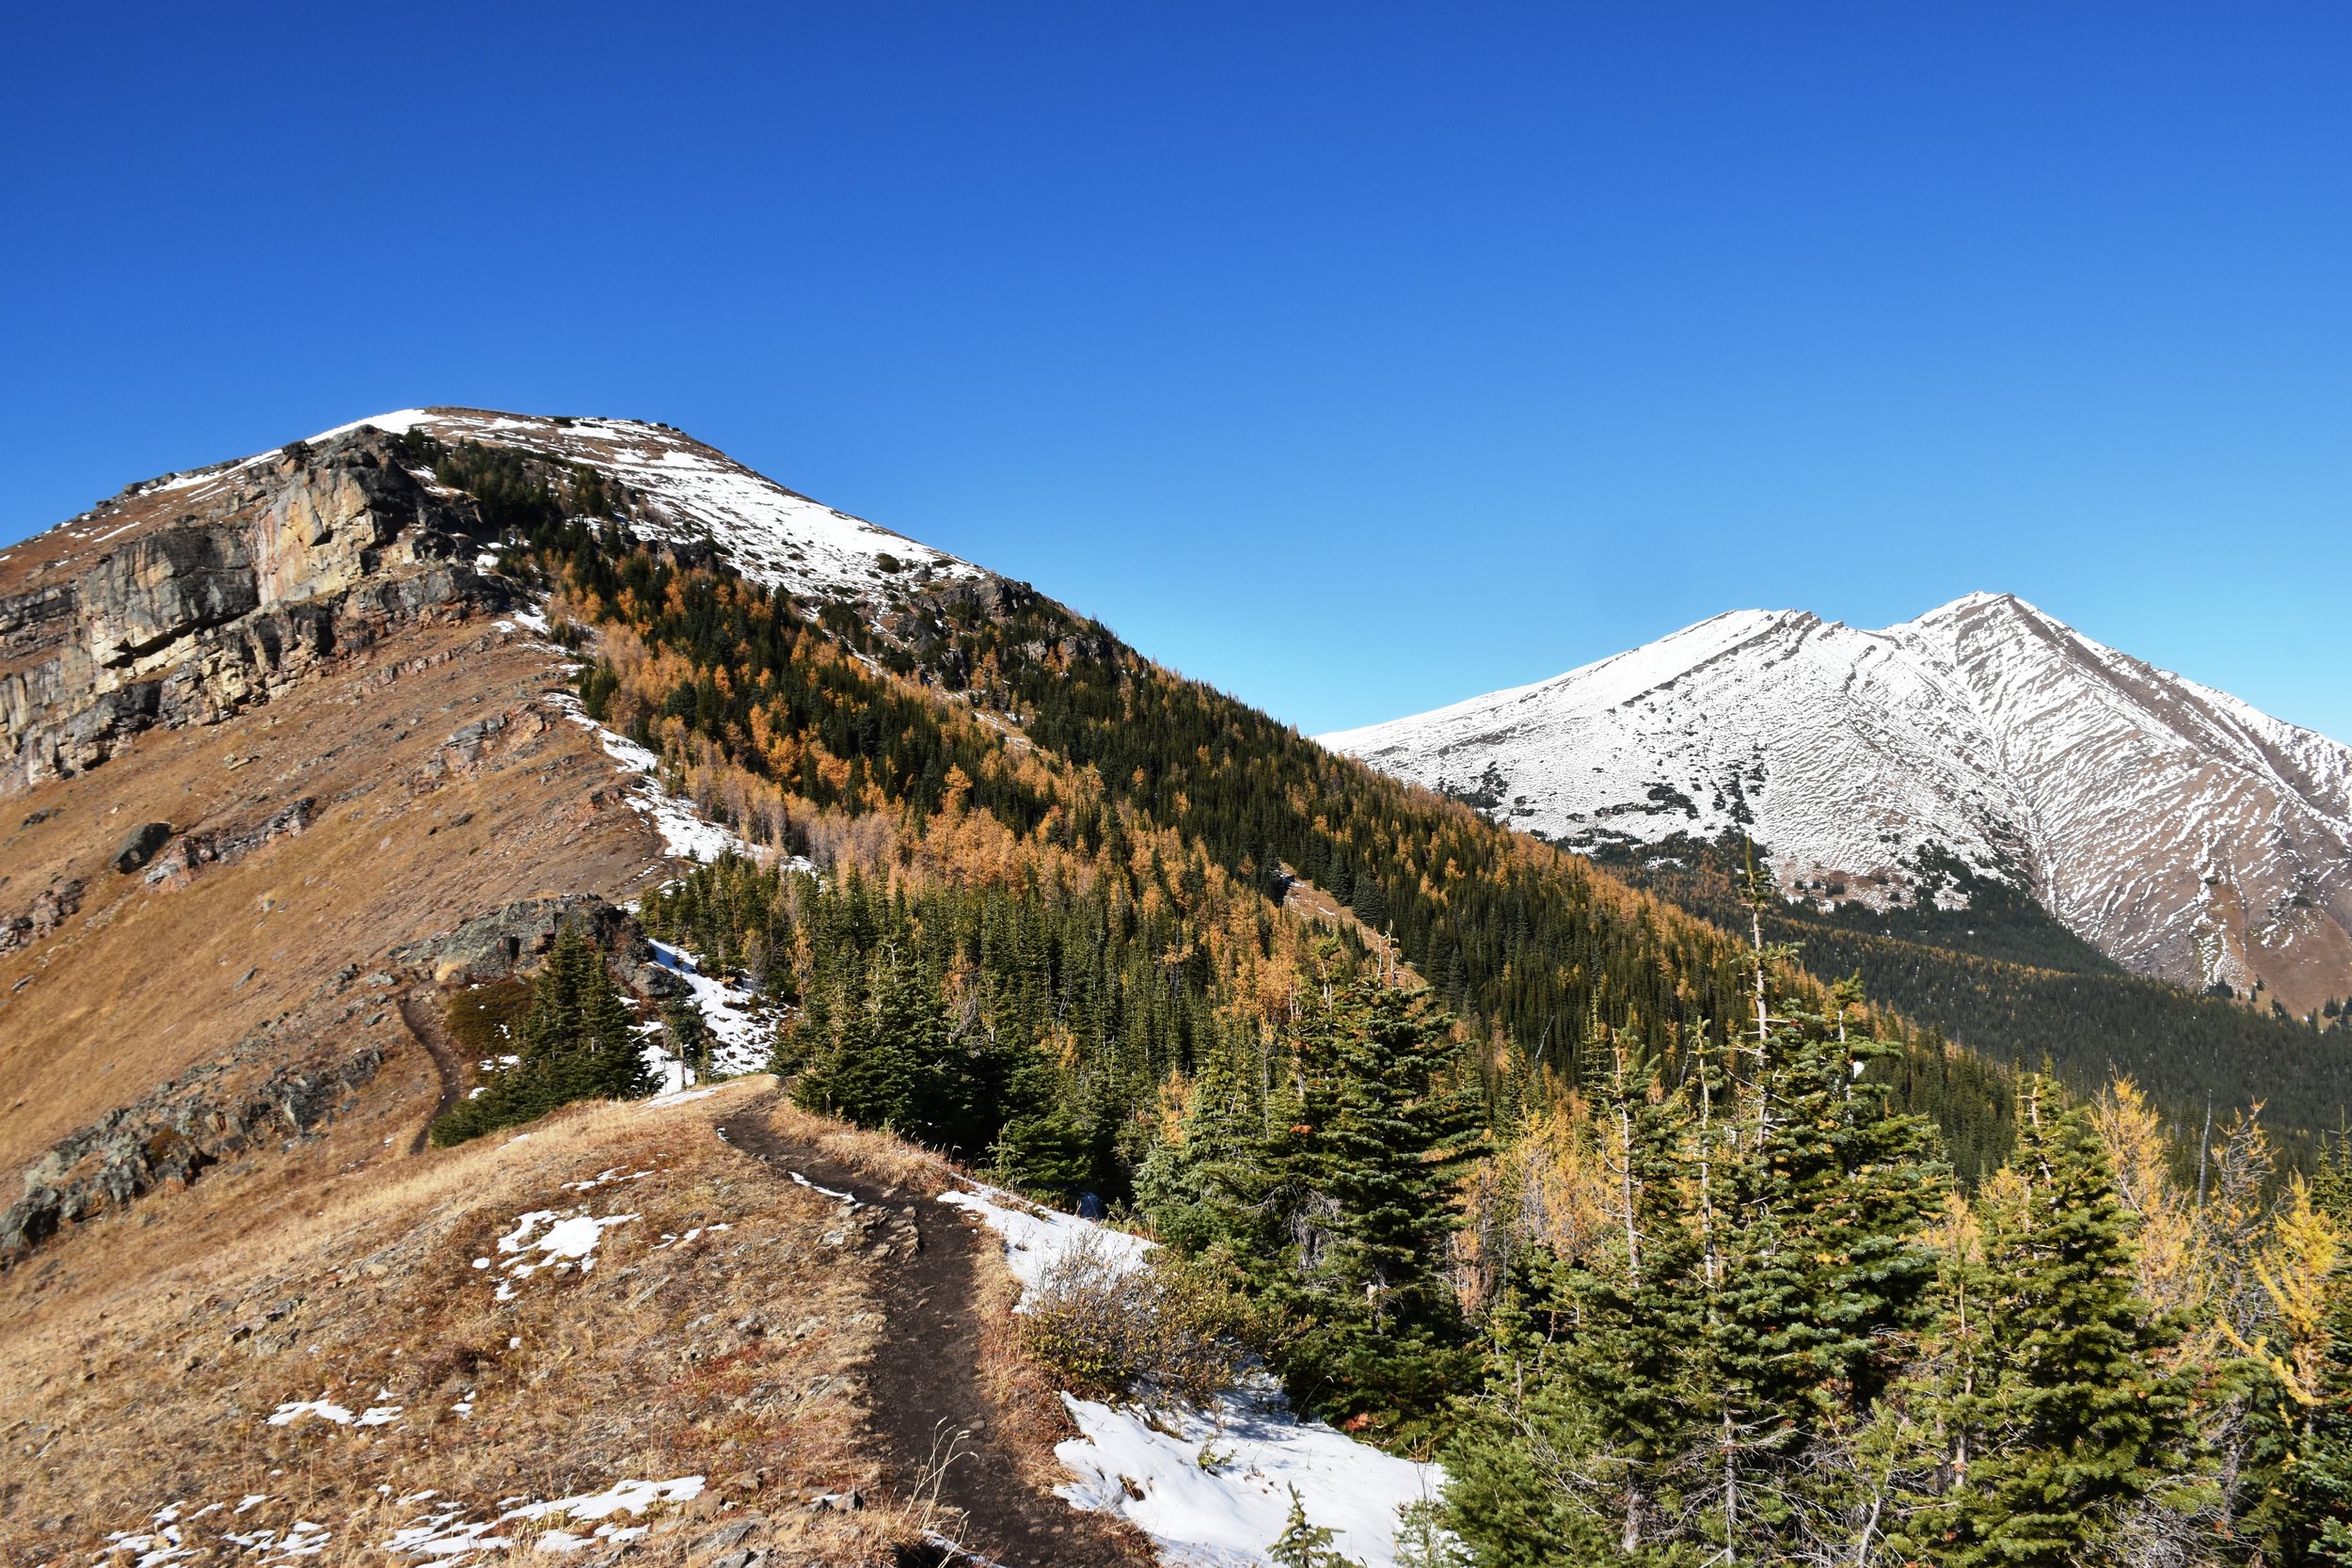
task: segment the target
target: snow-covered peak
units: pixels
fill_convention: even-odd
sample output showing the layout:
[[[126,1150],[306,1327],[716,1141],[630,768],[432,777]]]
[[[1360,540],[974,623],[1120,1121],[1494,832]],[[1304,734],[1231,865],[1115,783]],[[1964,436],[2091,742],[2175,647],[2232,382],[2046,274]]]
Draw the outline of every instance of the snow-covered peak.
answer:
[[[1578,847],[1745,831],[1771,847],[1785,887],[1882,900],[1911,884],[1928,845],[2031,890],[2059,919],[2130,967],[2192,984],[2265,977],[2280,994],[2318,999],[2352,989],[2352,749],[2098,642],[2013,594],[1975,593],[1882,631],[1859,630],[1795,610],[1728,612],[1549,680],[1323,739],[1328,746],[1424,784],[1449,786],[1518,824]]]
[[[651,519],[631,525],[642,534],[677,542],[704,539],[721,549],[742,574],[769,588],[780,585],[799,594],[871,594],[905,574],[952,578],[979,576],[978,567],[886,529],[810,499],[667,426],[618,419],[542,417],[458,408],[403,409],[336,427],[310,439],[316,445],[369,425],[394,435],[419,431],[448,442],[469,440],[535,451],[595,467],[646,498]]]

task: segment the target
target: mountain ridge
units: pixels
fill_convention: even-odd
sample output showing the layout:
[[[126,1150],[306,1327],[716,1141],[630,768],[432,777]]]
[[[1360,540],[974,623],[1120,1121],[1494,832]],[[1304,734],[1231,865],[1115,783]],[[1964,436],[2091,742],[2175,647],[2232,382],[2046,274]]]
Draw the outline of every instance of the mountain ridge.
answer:
[[[1881,631],[1861,630],[1800,610],[1732,610],[1563,674],[1391,721],[1322,736],[1322,743],[1423,784],[1445,789],[1571,848],[1743,832],[1772,845],[1783,891],[1822,901],[1939,896],[1926,861],[1940,852],[2029,893],[2065,925],[2133,971],[2195,988],[2263,989],[2298,1013],[2352,990],[2352,749],[2094,641],[2013,594],[1977,592]]]
[[[1395,1456],[1447,1440],[1456,1394],[1519,1386],[1486,1344],[1518,1287],[1611,1265],[1617,1212],[1695,1268],[1685,1152],[1741,1195],[1756,1280],[1847,1279],[1914,1239],[1932,1198],[2000,1168],[2042,1091],[1901,1012],[1796,967],[1773,912],[1730,923],[1329,751],[1030,589],[812,502],[662,426],[446,410],[385,418],[131,490],[0,564],[0,736],[15,759],[0,930],[0,1170],[24,1164],[25,1200],[0,1219],[1,1372],[26,1390],[21,1473],[0,1487],[0,1539],[41,1539],[38,1561],[114,1551],[460,1554],[519,1520],[545,1548],[692,1568],[977,1560],[1076,1564],[1283,1557],[1307,1527],[1370,1568],[1413,1560],[1394,1506],[1450,1483]],[[1168,1362],[1102,1370],[1103,1297],[1063,1297],[1085,1366],[1018,1325],[1013,1302],[1106,1232],[966,1189],[981,1178],[1051,1202],[1132,1204],[1207,1297]],[[1782,1271],[1818,1213],[1779,1173],[1842,1118],[1859,1139],[1801,1185],[1849,1216],[1848,1183],[1890,1172],[1911,1196],[1826,1275]],[[1225,1351],[1194,1335],[1235,1336],[1296,1402],[1250,1404],[1243,1441],[1311,1439],[1288,1461],[1192,1419],[1095,1400],[1227,1379]],[[2343,1076],[2215,1083],[2226,1114],[2275,1092],[2294,1132],[2337,1110]],[[2131,986],[2300,1048],[2300,1029],[2137,980]],[[1612,1122],[1644,1145],[1645,1220],[1608,1169]],[[1849,1293],[1774,1284],[1767,1312],[1792,1299],[1843,1323]],[[979,1243],[933,1201],[982,1217],[1006,1245]],[[1797,627],[1789,669],[1831,634]],[[2117,1071],[2149,1059],[2120,1027]],[[2206,1083],[2159,1081],[2170,1109]],[[685,1083],[767,1065],[750,1083]]]

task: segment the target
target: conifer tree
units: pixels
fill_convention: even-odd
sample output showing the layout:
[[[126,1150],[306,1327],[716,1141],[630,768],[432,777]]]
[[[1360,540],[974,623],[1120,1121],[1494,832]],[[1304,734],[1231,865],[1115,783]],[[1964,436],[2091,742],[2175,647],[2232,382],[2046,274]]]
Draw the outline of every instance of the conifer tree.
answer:
[[[924,1048],[937,1046],[940,1022],[935,1000],[927,994],[911,960],[894,946],[881,955],[866,974],[862,1002],[836,1006],[832,1018],[832,1037],[818,1045],[815,1060],[795,1085],[795,1101],[803,1106],[870,1127],[911,1132],[914,1120],[916,1083]]]
[[[1268,1282],[1268,1303],[1297,1325],[1276,1353],[1293,1382],[1317,1409],[1335,1416],[1423,1422],[1443,1404],[1461,1369],[1465,1326],[1444,1276],[1446,1243],[1454,1227],[1448,1163],[1462,1152],[1476,1110],[1468,1091],[1447,1085],[1443,1076],[1458,1054],[1448,1019],[1423,994],[1363,978],[1334,986],[1328,997],[1310,1006],[1296,1037],[1293,1078],[1277,1116],[1270,1167],[1293,1233],[1287,1268]]]
[[[708,1024],[700,1008],[691,997],[672,1000],[663,1009],[663,1020],[672,1051],[677,1057],[684,1071],[684,1083],[700,1083],[710,1075],[713,1039]]]
[[[612,980],[602,955],[582,937],[578,943],[576,987],[580,999],[580,1037],[574,1080],[582,1085],[580,1096],[633,1100],[655,1092],[660,1081],[640,1044],[627,1003]]]
[[[1909,1523],[1909,1548],[1948,1568],[1998,1564],[2028,1568],[2066,1568],[2095,1560],[2113,1539],[2127,1510],[2181,1467],[2185,1398],[2179,1379],[2162,1366],[2179,1325],[2154,1315],[2133,1292],[2131,1244],[2110,1171],[2087,1111],[2056,1105],[2053,1086],[2028,1078],[2010,1179],[1990,1189],[1980,1209],[1984,1234],[1981,1308],[1972,1376],[1937,1412],[1949,1486]]]
[[[1573,1325],[1555,1340],[1509,1343],[1486,1398],[1449,1449],[1445,1521],[1486,1568],[1560,1568],[1595,1561],[1666,1564],[1688,1559],[1692,1543],[1677,1532],[1686,1497],[1710,1483],[1719,1411],[1703,1358],[1707,1335],[1706,1260],[1686,1177],[1692,1106],[1682,1096],[1665,1093],[1653,1069],[1635,1068],[1618,1046],[1597,1108],[1605,1128],[1612,1227],[1595,1255],[1526,1281],[1533,1305]]]
[[[1091,1175],[1096,1164],[1084,1126],[1069,1106],[1057,1072],[1041,1053],[1033,1052],[1013,1074],[1006,1097],[1011,1108],[992,1150],[992,1164],[1005,1181],[1018,1189],[1060,1196],[1077,1192]]]
[[[1735,1135],[1724,1152],[1705,1162],[1722,1193],[1701,1216],[1708,1285],[1708,1366],[1719,1409],[1715,1480],[1706,1497],[1707,1537],[1739,1559],[1787,1554],[1796,1542],[1842,1537],[1848,1503],[1842,1469],[1818,1451],[1861,1427],[1926,1317],[1935,1259],[1915,1238],[1945,1190],[1931,1131],[1923,1119],[1891,1112],[1883,1086],[1857,1082],[1869,1062],[1895,1053],[1886,1042],[1847,1036],[1840,990],[1838,1017],[1780,1016],[1778,1000],[1767,1004],[1759,1071],[1726,1101]],[[1704,1053],[1692,1076],[1701,1094],[1711,1099]]]
[[[1267,1549],[1267,1556],[1277,1568],[1360,1568],[1335,1548],[1335,1532],[1327,1527],[1311,1525],[1295,1484],[1289,1488],[1291,1505],[1282,1534]]]
[[[1279,1219],[1270,1199],[1274,1180],[1264,1106],[1257,1086],[1230,1057],[1219,1055],[1206,1063],[1198,1078],[1184,1088],[1182,1109],[1168,1135],[1154,1144],[1136,1177],[1137,1201],[1165,1243],[1186,1254],[1214,1255],[1235,1276],[1249,1272],[1243,1264],[1271,1259],[1279,1252]]]
[[[564,927],[532,986],[532,1001],[519,1030],[521,1048],[517,1061],[487,1073],[478,1092],[436,1122],[434,1141],[444,1146],[534,1118],[566,1102],[584,1098],[635,1099],[653,1092],[660,1083],[639,1046],[628,1009],[600,953],[577,926]]]
[[[2276,1236],[2261,1260],[2260,1278],[2275,1307],[2269,1332],[2241,1345],[2252,1366],[2256,1391],[2249,1402],[2254,1470],[2261,1495],[2246,1524],[2270,1560],[2286,1568],[2352,1564],[2352,1149],[2341,1141],[2323,1153],[2312,1181],[2296,1177],[2276,1222]]]
[[[1425,1498],[1404,1506],[1400,1511],[1400,1524],[1393,1542],[1397,1568],[1470,1568],[1470,1560],[1461,1545],[1441,1525],[1438,1508],[1433,1500]]]

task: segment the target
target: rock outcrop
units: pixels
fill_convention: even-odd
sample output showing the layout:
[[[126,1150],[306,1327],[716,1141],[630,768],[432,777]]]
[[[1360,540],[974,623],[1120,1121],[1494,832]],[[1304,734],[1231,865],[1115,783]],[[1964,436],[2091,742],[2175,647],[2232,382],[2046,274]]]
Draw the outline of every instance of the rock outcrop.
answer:
[[[506,589],[469,564],[486,531],[476,505],[407,470],[393,437],[364,427],[312,448],[301,443],[242,464],[127,491],[59,532],[61,551],[28,567],[29,581],[0,581],[0,795],[98,766],[143,728],[214,722],[244,709],[322,661],[366,648],[395,626],[427,616],[506,604]]]
[[[325,1061],[270,1064],[281,1052],[275,1026],[265,1025],[244,1037],[224,1058],[199,1066],[59,1141],[26,1172],[24,1196],[0,1214],[0,1266],[13,1262],[66,1225],[118,1208],[160,1186],[191,1180],[204,1168],[274,1141],[302,1135],[334,1115],[382,1067],[383,1050],[370,1043]]]
[[[116,873],[129,875],[142,867],[171,836],[171,825],[166,822],[151,821],[135,827],[126,833],[109,863]]]
[[[420,972],[439,984],[451,985],[505,978],[536,968],[535,960],[550,950],[564,927],[576,925],[605,953],[616,973],[641,994],[664,998],[689,989],[675,974],[656,962],[652,948],[632,915],[599,897],[583,894],[518,900],[465,921],[453,930],[392,949],[386,957],[389,966]]]
[[[144,880],[150,885],[186,886],[199,866],[231,861],[280,838],[300,835],[319,814],[316,799],[306,797],[288,804],[258,821],[204,832],[184,833],[170,843],[146,870]]]
[[[72,915],[80,910],[85,884],[78,879],[66,879],[48,888],[35,897],[28,908],[19,913],[0,917],[0,955],[6,955],[51,935]]]

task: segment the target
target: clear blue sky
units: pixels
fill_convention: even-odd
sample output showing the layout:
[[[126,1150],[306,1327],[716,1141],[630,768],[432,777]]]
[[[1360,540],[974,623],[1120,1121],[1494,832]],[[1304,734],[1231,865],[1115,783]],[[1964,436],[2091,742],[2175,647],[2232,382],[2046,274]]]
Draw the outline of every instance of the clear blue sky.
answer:
[[[2095,636],[2352,741],[2352,7],[2314,4],[1028,5],[22,7],[0,58],[0,542],[47,527],[134,479],[260,449],[364,414],[423,402],[635,416],[677,423],[807,493],[1040,584],[1168,661],[1314,730],[1369,721],[1549,674],[1730,607],[1792,606],[1881,626],[1977,588],[2014,590]]]

